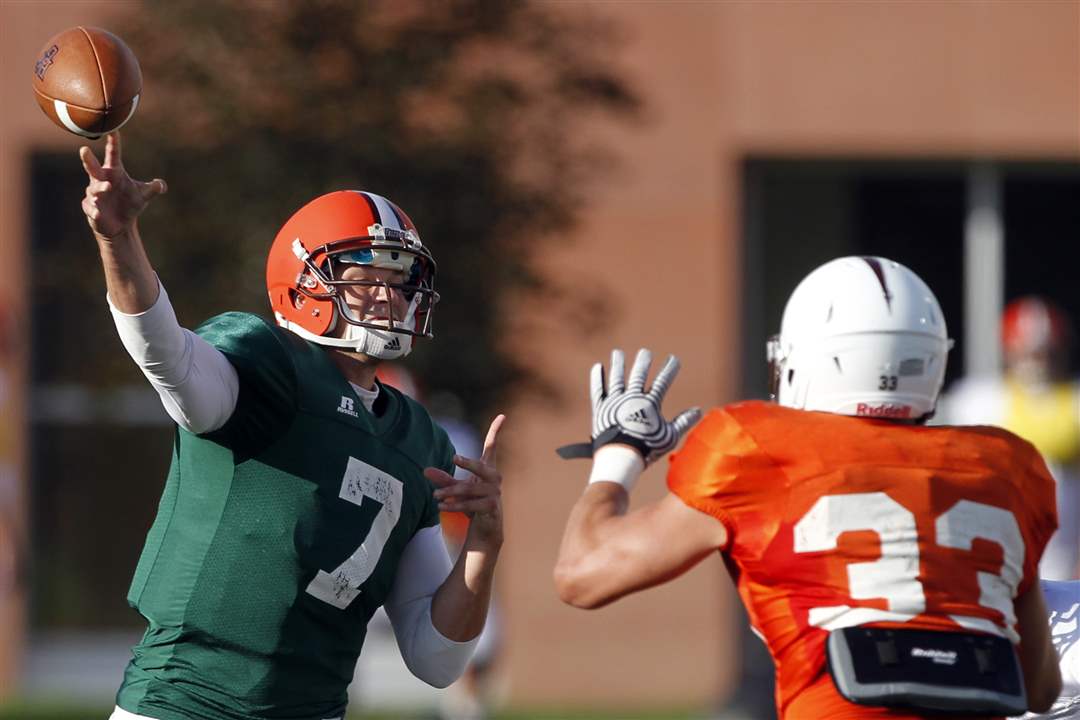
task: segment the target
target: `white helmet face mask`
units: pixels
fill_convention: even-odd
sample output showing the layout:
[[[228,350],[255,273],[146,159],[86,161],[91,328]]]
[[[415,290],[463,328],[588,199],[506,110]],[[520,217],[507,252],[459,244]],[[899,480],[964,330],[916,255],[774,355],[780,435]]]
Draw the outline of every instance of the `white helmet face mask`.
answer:
[[[943,384],[948,350],[951,346],[940,305],[927,285],[909,269],[893,261],[877,257],[847,257],[831,261],[813,271],[794,290],[784,310],[780,334],[769,341],[768,352],[772,394],[782,406],[857,416],[915,420],[932,415]]]

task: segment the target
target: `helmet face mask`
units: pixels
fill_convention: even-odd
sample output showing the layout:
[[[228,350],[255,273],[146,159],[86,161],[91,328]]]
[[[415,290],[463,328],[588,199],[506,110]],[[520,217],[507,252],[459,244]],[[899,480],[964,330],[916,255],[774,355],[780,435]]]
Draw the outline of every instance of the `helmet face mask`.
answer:
[[[278,324],[318,344],[347,349],[383,359],[399,358],[411,351],[412,337],[433,337],[432,312],[440,297],[435,289],[436,264],[430,252],[424,247],[414,226],[401,209],[381,196],[359,191],[341,191],[318,197],[295,213],[276,236],[267,262],[267,287]],[[389,317],[366,317],[349,304],[348,288],[363,289],[359,294],[383,292]],[[402,272],[405,277],[389,279],[374,273],[367,277],[347,277],[350,265]],[[409,305],[402,311],[395,299],[403,298]]]
[[[933,412],[944,381],[945,362],[950,345],[943,315],[934,294],[917,275],[904,266],[882,258],[847,257],[832,261],[811,272],[796,288],[785,307],[780,333],[768,342],[770,397],[786,407],[868,417],[914,420],[927,419]]]
[[[298,293],[309,298],[333,302],[340,322],[377,330],[387,330],[416,337],[432,337],[431,310],[440,297],[434,287],[436,264],[428,251],[421,246],[413,248],[394,243],[380,242],[374,237],[347,240],[337,247],[327,246],[318,248],[305,259],[305,275],[298,284]],[[349,287],[364,288],[381,288],[387,297],[400,296],[408,302],[408,308],[400,317],[396,316],[393,301],[386,303],[390,317],[385,319],[367,320],[360,316],[349,306],[345,292]],[[345,278],[345,271],[350,266],[369,267],[402,270],[407,266],[409,270],[404,282],[395,282],[386,280]]]

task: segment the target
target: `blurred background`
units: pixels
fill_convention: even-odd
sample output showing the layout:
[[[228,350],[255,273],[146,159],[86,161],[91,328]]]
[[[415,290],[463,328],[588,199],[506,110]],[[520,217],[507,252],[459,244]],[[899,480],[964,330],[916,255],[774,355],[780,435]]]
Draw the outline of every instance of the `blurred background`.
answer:
[[[139,111],[123,132],[125,163],[135,178],[165,177],[170,189],[141,220],[143,236],[182,323],[189,327],[226,308],[268,313],[263,282],[264,253],[280,224],[305,201],[335,188],[364,188],[387,195],[409,212],[440,264],[436,340],[420,345],[405,364],[426,396],[463,426],[484,427],[496,411],[509,415],[500,459],[505,479],[507,537],[499,572],[501,642],[487,682],[490,704],[507,717],[770,717],[771,667],[745,624],[722,562],[707,561],[676,582],[590,614],[562,606],[550,575],[565,517],[585,482],[586,464],[560,462],[553,449],[588,433],[587,368],[614,346],[677,353],[685,365],[669,406],[717,405],[765,392],[764,346],[795,283],[823,261],[842,254],[879,254],[908,264],[936,290],[955,342],[947,378],[996,377],[1002,370],[1000,315],[1008,300],[1035,293],[1053,300],[1066,318],[1080,314],[1076,277],[1080,231],[1080,2],[598,2],[452,1],[170,2],[0,0],[0,73],[7,102],[0,118],[0,512],[0,717],[105,717],[142,622],[123,599],[162,487],[172,439],[170,422],[116,338],[105,302],[100,266],[79,206],[85,184],[74,138],[50,124],[34,103],[29,78],[39,50],[49,37],[73,25],[102,26],[124,37],[140,59],[145,85]],[[451,715],[439,694],[407,676],[390,635],[372,633],[352,690],[357,711],[391,717]],[[635,503],[663,494],[663,470],[653,468],[639,485]]]

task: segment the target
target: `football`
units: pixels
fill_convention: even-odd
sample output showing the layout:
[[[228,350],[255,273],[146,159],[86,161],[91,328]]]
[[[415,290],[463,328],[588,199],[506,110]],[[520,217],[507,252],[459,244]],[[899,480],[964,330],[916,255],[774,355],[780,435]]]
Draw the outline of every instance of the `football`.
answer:
[[[103,29],[88,27],[74,27],[59,33],[46,42],[35,62],[32,81],[35,96],[44,113],[60,127],[82,137],[96,139],[123,126],[132,116],[137,108],[142,86],[142,76],[138,61],[131,49],[117,36]]]

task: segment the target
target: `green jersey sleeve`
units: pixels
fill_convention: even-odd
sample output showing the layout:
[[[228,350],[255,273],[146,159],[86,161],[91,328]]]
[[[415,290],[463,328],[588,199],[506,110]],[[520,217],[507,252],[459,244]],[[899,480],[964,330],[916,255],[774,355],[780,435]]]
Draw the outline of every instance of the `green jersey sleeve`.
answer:
[[[259,316],[247,313],[229,312],[211,318],[194,331],[223,353],[235,369],[239,379],[239,391],[236,409],[222,428],[206,434],[208,438],[243,455],[255,454],[285,432],[297,410],[297,373],[289,346],[290,336]]]

